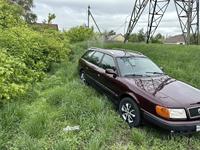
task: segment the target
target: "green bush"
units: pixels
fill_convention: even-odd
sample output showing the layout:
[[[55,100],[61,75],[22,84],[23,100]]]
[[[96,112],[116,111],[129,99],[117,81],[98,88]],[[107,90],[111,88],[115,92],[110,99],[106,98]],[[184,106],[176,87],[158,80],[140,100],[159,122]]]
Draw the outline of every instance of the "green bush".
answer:
[[[15,5],[11,5],[7,0],[0,0],[0,11],[1,9],[0,14],[0,29],[4,29],[16,26],[23,25],[24,25],[24,23],[20,16],[21,16],[22,10],[19,6]]]
[[[70,52],[69,47],[69,43],[66,38],[58,37],[61,35],[58,33],[41,33],[33,31],[30,29],[26,27],[15,27],[10,29],[1,31],[0,38],[0,46],[3,48],[7,48],[9,54],[19,58],[31,69],[38,71],[47,71],[50,67],[51,63],[58,62],[59,62],[66,57],[69,53]]]
[[[74,43],[77,42],[85,41],[91,39],[94,35],[93,29],[88,28],[83,26],[77,26],[79,27],[74,27],[70,29],[70,30],[66,32],[67,37],[69,38],[70,42]]]
[[[0,86],[0,100],[3,99],[9,99],[13,97],[17,96],[24,93],[27,90],[29,81],[30,82],[33,81],[33,77],[36,75],[33,70],[28,69],[24,63],[23,63],[18,59],[8,55],[5,50],[0,49]]]
[[[59,63],[67,59],[70,52],[70,46],[69,41],[66,35],[58,31],[46,30],[42,32],[35,31],[27,25],[24,21],[20,16],[21,10],[17,5],[11,4],[9,2],[0,0],[0,37],[0,58],[1,56],[0,65],[0,101],[10,99],[18,96],[25,93],[32,83],[40,81],[44,78],[46,72],[50,71],[52,63]]]
[[[1,86],[2,90],[1,91],[1,99],[10,99],[10,97],[17,96],[19,92],[19,94],[24,92],[27,87],[27,83],[31,81],[40,81],[44,77],[45,73],[49,71],[51,68],[52,63],[59,63],[63,60],[68,59],[68,55],[70,54],[70,45],[68,41],[65,36],[58,32],[54,32],[50,33],[47,32],[43,33],[36,32],[26,27],[13,27],[6,30],[0,30],[1,34],[0,35],[0,48],[5,49],[7,51],[1,52],[2,58],[5,58],[5,60],[1,60],[1,66],[5,65],[9,70],[11,65],[15,69],[12,74],[3,69],[1,69],[5,71],[1,73],[7,72],[4,76],[1,76],[2,80],[7,84],[3,84],[7,87],[6,89]],[[17,78],[17,84],[14,83]],[[7,75],[8,73],[12,78]]]

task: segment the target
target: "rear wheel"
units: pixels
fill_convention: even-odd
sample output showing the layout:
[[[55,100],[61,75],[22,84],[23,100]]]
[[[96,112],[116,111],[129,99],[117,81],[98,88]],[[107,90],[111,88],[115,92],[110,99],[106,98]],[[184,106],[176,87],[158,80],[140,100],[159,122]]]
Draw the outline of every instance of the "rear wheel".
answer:
[[[124,98],[123,98],[120,103],[119,107],[119,111],[120,115],[122,118],[122,119],[126,121],[130,127],[138,127],[141,123],[141,119],[140,110],[138,106],[134,100],[128,97]]]
[[[87,84],[87,82],[85,78],[85,73],[82,69],[80,72],[80,77],[81,81],[85,84]]]

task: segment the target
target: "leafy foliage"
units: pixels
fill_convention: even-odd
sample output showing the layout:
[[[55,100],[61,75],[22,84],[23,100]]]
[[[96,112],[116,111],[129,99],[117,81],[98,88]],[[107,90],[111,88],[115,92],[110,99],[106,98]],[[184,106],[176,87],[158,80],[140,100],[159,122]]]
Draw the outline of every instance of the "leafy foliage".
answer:
[[[129,41],[130,42],[145,42],[145,36],[146,36],[143,29],[142,29],[137,32],[139,33],[135,33],[130,36]]]
[[[34,7],[33,2],[33,0],[7,0],[9,1],[13,4],[16,5],[16,4],[21,7],[22,13],[21,11],[21,16],[23,16],[24,20],[28,23],[35,23],[37,19],[37,18],[36,14],[33,13],[31,9],[32,8]]]
[[[38,32],[33,31],[26,27],[22,28],[15,27],[15,28],[10,29],[2,31],[2,33],[0,36],[0,43],[1,47],[6,48],[7,48],[8,53],[19,58],[31,69],[38,71],[48,71],[50,68],[51,63],[56,62],[60,62],[69,52],[68,47],[69,49],[69,44],[68,40],[63,37],[60,33],[55,32],[49,33],[47,32],[42,34]]]
[[[23,25],[23,22],[21,18],[20,19],[21,12],[22,14],[22,9],[19,7],[15,5],[10,5],[10,4],[5,2],[4,0],[0,0],[0,11],[1,9],[0,14],[0,29],[5,29],[16,26]]]
[[[27,68],[25,64],[23,63],[18,59],[8,55],[5,50],[2,50],[1,48],[0,53],[0,86],[0,99],[9,99],[12,97],[17,96],[24,93],[27,88],[27,83],[32,81],[35,73],[31,70]]]
[[[54,14],[49,13],[48,16],[48,24],[52,23],[52,22],[56,17],[56,15]]]
[[[116,35],[116,32],[113,30],[109,31],[105,31],[103,34],[103,36],[106,38],[104,39],[109,39],[110,36]]]
[[[93,29],[88,28],[83,26],[77,26],[79,27],[74,27],[70,29],[70,30],[66,32],[67,37],[69,38],[70,42],[75,43],[75,42],[79,42],[91,39],[94,35]]]
[[[143,29],[140,29],[138,33],[134,33],[130,35],[129,40],[129,42],[147,42],[145,41],[146,39],[146,35]],[[161,34],[159,33],[155,35],[156,36],[151,37],[150,42],[153,43],[159,43],[159,44],[163,43],[164,39],[164,36]]]
[[[163,36],[161,36],[163,35],[159,33],[157,34],[153,37],[151,38],[151,42],[154,43],[158,43],[162,44],[163,42],[165,37]]]
[[[69,57],[67,57],[70,53],[70,46],[69,42],[67,38],[64,34],[57,31],[47,30],[40,32],[35,31],[28,27],[28,26],[20,17],[20,13],[15,13],[21,10],[16,6],[8,4],[4,1],[0,1],[0,6],[3,10],[0,14],[0,18],[5,18],[2,20],[0,19],[0,24],[3,26],[0,26],[0,49],[4,50],[0,54],[1,58],[0,65],[1,63],[0,74],[0,100],[10,99],[25,93],[29,86],[33,83],[40,80],[44,77],[46,72],[50,71],[52,63],[59,63]]]

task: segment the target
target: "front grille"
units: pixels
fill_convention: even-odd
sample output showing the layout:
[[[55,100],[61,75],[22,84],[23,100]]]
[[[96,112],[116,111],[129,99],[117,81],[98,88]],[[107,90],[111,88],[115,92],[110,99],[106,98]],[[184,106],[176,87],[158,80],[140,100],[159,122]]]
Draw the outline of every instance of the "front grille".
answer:
[[[200,106],[196,107],[193,107],[188,109],[190,117],[191,118],[200,118]]]

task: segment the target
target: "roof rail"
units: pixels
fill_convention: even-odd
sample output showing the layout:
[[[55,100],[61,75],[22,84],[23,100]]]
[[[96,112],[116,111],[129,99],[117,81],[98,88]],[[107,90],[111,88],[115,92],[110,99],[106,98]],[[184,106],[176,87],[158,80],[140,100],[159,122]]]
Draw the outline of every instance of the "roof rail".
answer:
[[[131,52],[142,55],[144,54],[138,51],[134,51],[132,50],[129,52]]]
[[[144,55],[144,54],[138,51],[136,51],[128,49],[117,48],[113,48],[113,50],[119,50],[129,52],[136,53],[137,54]]]
[[[93,47],[91,47],[87,49],[91,50],[100,49],[102,48]]]

